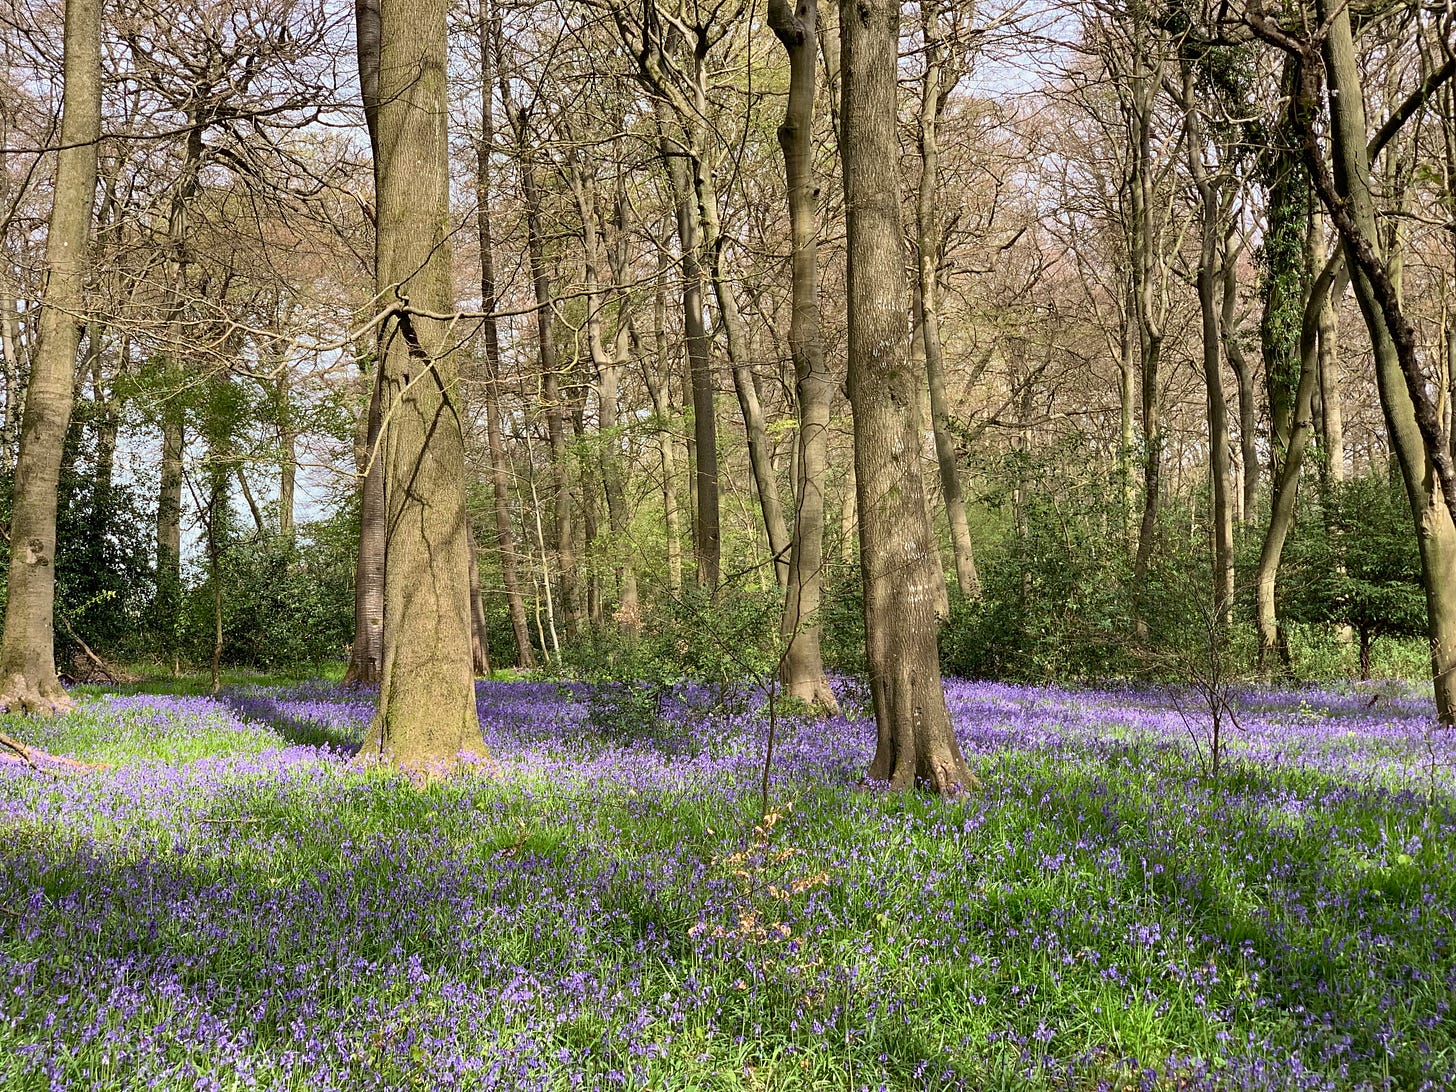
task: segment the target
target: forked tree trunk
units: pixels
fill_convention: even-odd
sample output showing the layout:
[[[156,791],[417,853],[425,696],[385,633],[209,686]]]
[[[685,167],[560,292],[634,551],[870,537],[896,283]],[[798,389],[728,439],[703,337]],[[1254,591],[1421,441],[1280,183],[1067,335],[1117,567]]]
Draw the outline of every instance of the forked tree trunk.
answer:
[[[790,58],[790,86],[785,118],[777,133],[785,160],[786,187],[791,230],[792,310],[789,340],[795,370],[799,433],[796,446],[795,493],[797,499],[780,636],[786,641],[781,673],[785,693],[831,716],[839,708],[824,672],[819,623],[824,561],[825,489],[828,467],[828,436],[834,385],[824,354],[818,276],[816,188],[813,179],[813,132],[817,53],[817,0],[770,0],[768,20]]]
[[[842,158],[847,211],[849,396],[853,413],[867,657],[877,728],[876,751],[867,776],[898,790],[924,783],[943,795],[953,795],[976,782],[963,760],[946,707],[939,667],[931,567],[935,562],[911,418],[917,383],[908,366],[906,299],[898,178],[897,90],[899,6],[895,0],[845,0],[840,12],[843,74]]]
[[[0,639],[0,710],[52,713],[69,707],[71,703],[57,677],[53,651],[57,491],[65,437],[72,407],[75,366],[81,337],[77,316],[84,312],[100,121],[100,0],[67,0],[64,19],[64,83],[61,132],[53,204],[47,235],[47,267],[37,351],[33,360],[15,469],[8,590],[3,635]]]
[[[1343,208],[1331,208],[1344,243],[1352,284],[1373,344],[1377,382],[1388,431],[1401,468],[1418,537],[1427,610],[1434,690],[1438,715],[1444,724],[1456,724],[1456,526],[1451,513],[1456,497],[1447,496],[1440,481],[1449,475],[1451,450],[1435,450],[1420,418],[1431,407],[1417,406],[1411,388],[1428,398],[1411,379],[1414,360],[1405,360],[1391,325],[1406,322],[1397,305],[1372,279],[1380,260],[1380,235],[1373,197],[1362,84],[1348,8],[1320,0],[1317,13],[1328,29],[1323,45],[1324,65],[1329,85],[1330,121],[1334,185]]]
[[[519,668],[534,668],[535,659],[521,587],[520,569],[510,512],[509,471],[501,422],[501,360],[498,323],[494,313],[498,305],[490,211],[493,149],[495,140],[494,101],[494,65],[492,21],[482,4],[478,37],[481,56],[481,131],[476,147],[477,230],[483,317],[480,329],[485,369],[484,406],[490,479],[492,490],[497,549]]]
[[[485,753],[474,695],[463,445],[457,365],[452,354],[453,323],[440,317],[454,309],[449,252],[449,161],[445,0],[379,0],[378,64],[361,54],[361,75],[371,67],[378,80],[375,135],[376,241],[376,301],[400,308],[379,326],[381,438],[385,517],[384,646],[379,704],[360,757],[416,766],[453,763],[462,752]]]
[[[1282,462],[1278,463],[1272,489],[1270,519],[1261,549],[1256,575],[1256,622],[1258,638],[1258,665],[1262,674],[1273,674],[1275,664],[1285,656],[1278,622],[1276,591],[1282,551],[1294,521],[1304,455],[1312,431],[1313,399],[1318,382],[1318,319],[1331,295],[1333,285],[1342,280],[1339,264],[1326,262],[1318,224],[1311,224],[1308,248],[1308,268],[1318,271],[1312,282],[1302,319],[1299,344],[1300,366],[1294,404],[1290,407],[1291,429]]]

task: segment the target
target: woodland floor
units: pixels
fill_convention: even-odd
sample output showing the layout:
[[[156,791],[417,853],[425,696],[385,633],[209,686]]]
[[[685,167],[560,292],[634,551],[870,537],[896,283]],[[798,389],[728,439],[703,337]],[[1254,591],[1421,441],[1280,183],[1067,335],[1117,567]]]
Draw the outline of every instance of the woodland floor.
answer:
[[[1194,740],[1205,728],[1168,693],[951,684],[951,709],[982,790],[957,803],[857,789],[873,741],[861,694],[845,686],[846,720],[781,722],[770,789],[770,828],[758,827],[766,716],[703,693],[678,692],[650,736],[630,740],[612,717],[641,703],[550,683],[481,683],[479,709],[493,761],[427,786],[346,760],[370,713],[370,696],[315,684],[236,687],[213,697],[91,692],[74,715],[51,722],[0,718],[0,732],[107,769],[46,771],[0,762],[0,1089],[920,1089],[1453,1088],[1456,1072],[1456,735],[1433,729],[1423,700],[1307,690],[1245,693],[1220,782],[1204,772]]]

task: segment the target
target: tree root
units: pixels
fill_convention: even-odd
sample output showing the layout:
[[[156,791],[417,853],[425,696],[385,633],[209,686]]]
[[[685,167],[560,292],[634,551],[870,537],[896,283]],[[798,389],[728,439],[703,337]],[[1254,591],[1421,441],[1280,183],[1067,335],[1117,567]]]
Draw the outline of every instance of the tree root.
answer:
[[[0,751],[9,752],[10,756],[0,752],[0,763],[21,760],[32,769],[39,771],[57,772],[61,770],[88,771],[107,769],[110,764],[100,763],[91,763],[56,755],[24,744],[7,735],[0,733]]]

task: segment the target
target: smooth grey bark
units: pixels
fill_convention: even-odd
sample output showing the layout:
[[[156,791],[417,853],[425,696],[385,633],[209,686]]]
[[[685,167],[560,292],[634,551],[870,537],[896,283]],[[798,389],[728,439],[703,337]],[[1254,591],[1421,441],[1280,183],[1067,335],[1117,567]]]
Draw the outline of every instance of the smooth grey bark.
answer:
[[[380,0],[377,116],[374,163],[377,210],[376,249],[376,305],[391,309],[378,328],[380,432],[385,504],[384,645],[378,710],[361,749],[361,758],[428,768],[453,764],[462,753],[485,753],[476,708],[472,662],[468,531],[465,508],[464,456],[457,363],[453,351],[453,296],[450,255],[446,0]]]
[[[848,389],[853,416],[867,655],[877,730],[876,750],[867,777],[903,791],[921,783],[950,796],[976,783],[962,756],[947,712],[939,665],[931,568],[935,563],[911,414],[917,381],[908,365],[905,273],[898,173],[897,88],[899,6],[896,0],[844,0],[840,14],[843,73],[842,154],[847,221]]]
[[[919,132],[920,170],[916,206],[916,226],[919,326],[928,386],[930,416],[942,494],[949,528],[958,589],[964,598],[978,599],[981,591],[956,453],[949,426],[950,418],[940,326],[939,289],[939,265],[942,242],[938,210],[939,184],[939,127],[950,88],[942,86],[945,39],[939,0],[921,0],[922,30],[925,69],[922,77]]]
[[[795,371],[798,430],[795,467],[796,499],[781,635],[785,643],[780,672],[785,692],[814,709],[833,715],[839,708],[824,671],[819,622],[824,562],[825,491],[828,469],[828,435],[834,391],[833,377],[825,358],[819,291],[816,191],[813,176],[813,133],[818,43],[818,0],[770,0],[768,20],[790,61],[789,95],[778,138],[784,157],[791,240],[792,308],[789,342]]]
[[[64,441],[72,408],[75,371],[85,299],[101,119],[101,0],[68,0],[65,6],[62,117],[53,203],[47,233],[46,269],[39,335],[24,407],[15,472],[6,609],[0,648],[0,710],[53,714],[72,705],[57,676],[53,652],[57,493]]]

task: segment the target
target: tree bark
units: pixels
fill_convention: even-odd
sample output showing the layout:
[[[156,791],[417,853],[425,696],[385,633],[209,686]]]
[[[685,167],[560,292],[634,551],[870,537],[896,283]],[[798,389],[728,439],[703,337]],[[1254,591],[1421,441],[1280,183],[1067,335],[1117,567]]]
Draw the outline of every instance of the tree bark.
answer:
[[[489,654],[488,625],[481,590],[476,544],[473,532],[467,523],[469,562],[468,572],[471,621],[471,651],[474,675],[478,677],[488,677],[491,673]]]
[[[463,444],[457,365],[452,353],[453,321],[437,317],[454,310],[449,253],[449,163],[445,0],[380,0],[375,180],[377,208],[376,253],[376,302],[393,310],[379,327],[380,456],[383,468],[385,520],[384,643],[379,704],[360,757],[417,766],[453,763],[462,752],[484,753],[473,682]]]
[[[1222,276],[1220,327],[1225,355],[1236,380],[1239,426],[1241,483],[1242,487],[1239,522],[1252,522],[1256,519],[1260,471],[1257,437],[1257,404],[1254,373],[1239,342],[1237,312],[1238,294],[1237,258],[1242,246],[1234,248],[1231,234],[1225,237]]]
[[[1261,549],[1256,575],[1256,621],[1258,637],[1258,663],[1261,673],[1272,674],[1276,660],[1285,654],[1277,617],[1276,586],[1283,548],[1293,525],[1304,454],[1313,425],[1313,399],[1319,376],[1318,345],[1319,316],[1331,301],[1332,286],[1340,279],[1337,264],[1326,262],[1317,223],[1309,225],[1308,268],[1321,271],[1312,280],[1301,323],[1300,368],[1294,403],[1290,408],[1291,424],[1287,447],[1277,469],[1272,491],[1270,520]]]
[[[939,0],[921,0],[925,69],[922,80],[919,143],[921,162],[916,208],[916,227],[919,321],[928,386],[930,415],[942,493],[949,527],[958,591],[971,601],[980,597],[980,581],[975,560],[955,449],[949,430],[949,401],[946,388],[938,299],[941,240],[937,206],[939,191],[939,122],[944,110],[947,89],[942,88],[944,37]]]
[[[1214,617],[1226,617],[1232,612],[1234,591],[1233,515],[1230,494],[1230,450],[1226,400],[1222,378],[1223,346],[1221,319],[1220,281],[1227,277],[1227,259],[1219,270],[1220,245],[1225,236],[1221,219],[1222,181],[1211,177],[1203,158],[1204,140],[1191,72],[1185,65],[1184,92],[1189,167],[1199,196],[1200,246],[1196,283],[1201,315],[1202,353],[1209,433],[1214,551]]]
[[[360,478],[360,529],[354,581],[354,637],[343,682],[345,686],[372,687],[379,685],[383,658],[385,562],[385,516],[383,468],[379,445],[381,415],[378,366],[375,360],[375,374],[370,377],[370,395],[356,435],[356,461]]]
[[[935,563],[911,417],[917,383],[908,365],[905,279],[899,191],[896,76],[898,56],[899,4],[893,0],[845,0],[841,7],[843,163],[848,252],[848,387],[853,417],[868,664],[877,728],[877,747],[867,777],[901,790],[924,783],[946,796],[976,783],[963,759],[946,707],[938,659],[931,566]]]
[[[516,133],[518,167],[527,223],[527,247],[536,310],[538,351],[550,449],[554,515],[554,546],[557,557],[564,621],[568,639],[578,633],[585,608],[578,564],[573,493],[567,435],[567,406],[560,382],[560,364],[553,335],[550,274],[545,261],[542,207],[534,150],[530,146],[530,120],[523,108],[512,109],[509,95],[505,99]],[[502,89],[508,85],[502,73]]]
[[[784,156],[791,238],[792,308],[789,342],[795,371],[798,420],[795,475],[797,505],[788,567],[785,603],[780,630],[785,643],[780,675],[787,694],[830,716],[839,708],[824,671],[819,622],[824,562],[825,490],[828,468],[828,434],[835,383],[825,360],[819,294],[816,189],[813,178],[813,126],[818,45],[817,0],[770,0],[768,21],[788,55],[790,66],[789,98],[777,136]]]
[[[0,639],[0,709],[50,714],[72,705],[57,677],[53,656],[57,493],[64,441],[72,407],[74,378],[85,297],[101,117],[100,0],[66,0],[64,20],[64,82],[61,130],[53,203],[47,235],[47,266],[38,349],[34,357],[23,415],[15,473],[8,590],[3,635]]]
[[[1340,230],[1354,291],[1371,337],[1377,382],[1388,432],[1402,471],[1418,537],[1427,607],[1434,689],[1438,715],[1444,724],[1456,724],[1456,524],[1451,516],[1456,497],[1447,495],[1446,481],[1451,477],[1451,452],[1438,446],[1428,405],[1416,405],[1416,395],[1425,397],[1411,373],[1415,361],[1403,358],[1397,328],[1404,339],[1410,332],[1386,284],[1375,283],[1380,274],[1380,240],[1376,209],[1370,186],[1371,176],[1363,92],[1348,7],[1319,0],[1317,13],[1329,30],[1323,42],[1324,68],[1328,82],[1334,194],[1320,193]]]
[[[718,456],[710,341],[705,320],[703,294],[703,276],[699,258],[699,226],[688,163],[664,133],[659,144],[672,191],[681,258],[682,298],[692,406],[693,437],[694,543],[698,586],[711,590],[717,587],[721,572],[721,543]]]
[[[481,130],[476,145],[477,234],[479,250],[482,310],[485,314],[480,329],[485,371],[484,406],[490,479],[492,489],[496,543],[516,652],[516,665],[525,669],[536,666],[521,586],[518,554],[510,516],[509,464],[506,456],[501,418],[501,359],[498,323],[494,313],[498,306],[491,211],[492,156],[495,140],[494,99],[495,72],[492,23],[483,3],[478,34],[481,59]]]

